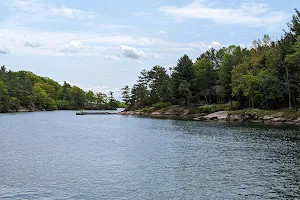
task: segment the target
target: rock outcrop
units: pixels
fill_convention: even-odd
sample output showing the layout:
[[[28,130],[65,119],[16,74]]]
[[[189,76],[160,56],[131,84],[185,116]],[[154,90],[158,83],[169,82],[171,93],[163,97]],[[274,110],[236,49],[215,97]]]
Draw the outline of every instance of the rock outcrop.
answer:
[[[217,112],[204,116],[203,119],[210,120],[219,120],[224,121],[228,120],[228,118],[229,116],[227,111],[220,111],[218,112]]]

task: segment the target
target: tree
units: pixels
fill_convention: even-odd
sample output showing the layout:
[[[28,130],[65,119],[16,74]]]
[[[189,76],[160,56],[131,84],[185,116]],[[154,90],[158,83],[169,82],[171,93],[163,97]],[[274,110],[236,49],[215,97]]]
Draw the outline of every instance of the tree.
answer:
[[[184,85],[186,87],[188,86],[190,88],[185,88],[185,91],[191,91],[192,94],[193,92],[191,87],[195,81],[195,71],[194,69],[192,60],[186,55],[185,55],[179,59],[177,65],[174,69],[172,76],[172,94],[174,95],[175,101],[176,102],[180,102],[178,101],[182,99],[186,100],[190,100],[189,96],[185,96],[185,94],[188,95],[190,93],[179,91],[180,84],[182,89]],[[187,101],[186,104],[188,103]]]
[[[80,88],[76,86],[74,86],[70,89],[70,93],[72,104],[74,109],[82,109],[84,106],[85,99],[85,95],[84,91]]]
[[[96,98],[94,92],[90,91],[89,91],[85,94],[85,98],[87,102],[88,103],[92,103],[96,101]]]
[[[102,104],[105,104],[107,99],[107,95],[103,93],[99,92],[96,94],[96,99],[97,105],[101,106],[100,107],[104,105]]]
[[[108,108],[111,109],[115,109],[119,107],[119,101],[116,100],[113,96],[114,92],[113,91],[109,91],[109,95],[108,100],[109,100],[108,104]]]
[[[38,106],[39,109],[46,109],[47,107],[47,101],[48,97],[47,93],[38,85],[36,85],[33,87],[34,93],[34,102],[36,106]]]
[[[148,78],[150,94],[150,103],[153,104],[157,103],[158,102],[164,102],[170,100],[171,98],[170,78],[167,73],[166,69],[158,65],[155,65],[148,73]]]
[[[130,103],[130,89],[128,85],[127,85],[123,88],[122,89],[123,93],[122,91],[122,99],[127,107]]]
[[[148,91],[145,85],[139,83],[134,85],[131,91],[131,100],[130,104],[132,108],[138,108],[143,107],[147,105],[149,100]]]
[[[198,58],[194,65],[193,65],[195,70],[196,80],[194,83],[193,89],[191,90],[195,91],[198,101],[200,100],[200,96],[203,96],[206,100],[208,102],[206,97],[210,95],[203,95],[208,93],[203,91],[209,91],[215,86],[216,82],[216,76],[215,72],[213,68],[213,64],[204,56],[200,56],[203,58]]]
[[[185,105],[189,105],[188,104],[190,101],[192,97],[192,93],[190,89],[190,84],[185,80],[183,80],[180,84],[178,89],[179,93],[179,95],[180,95],[184,98],[185,104]]]
[[[0,80],[0,112],[4,112],[8,110],[9,108],[9,99],[7,87],[4,83],[4,82]]]

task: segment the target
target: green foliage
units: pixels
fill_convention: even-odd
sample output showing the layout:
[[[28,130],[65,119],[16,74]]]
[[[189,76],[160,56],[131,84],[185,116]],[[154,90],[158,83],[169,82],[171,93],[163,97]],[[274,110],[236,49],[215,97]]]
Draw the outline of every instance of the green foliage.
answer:
[[[118,108],[127,108],[127,106],[124,102],[120,102]]]
[[[219,104],[217,105],[207,105],[199,107],[199,112],[202,113],[207,113],[207,114],[216,112],[221,111],[226,111],[230,109],[230,105],[226,104]]]
[[[87,102],[91,103],[96,101],[96,97],[94,93],[95,92],[89,91],[85,94],[85,98]]]
[[[47,107],[47,102],[48,96],[47,94],[40,86],[36,85],[33,87],[34,95],[34,104],[38,107],[36,108],[42,109],[46,109]]]
[[[175,102],[180,102],[182,99],[186,105],[190,103],[193,92],[193,86],[196,79],[196,73],[195,68],[191,59],[186,55],[185,55],[179,59],[176,67],[174,67],[174,71],[172,75],[172,93],[174,96]]]
[[[255,116],[259,118],[264,118],[262,117],[276,115],[279,113],[281,114],[284,119],[291,120],[295,120],[299,118],[300,116],[300,111],[295,109],[288,109],[270,110],[252,109],[242,109],[244,110],[230,111],[229,114],[233,115],[237,114],[238,115],[242,115],[246,116],[247,115],[251,116]]]
[[[171,106],[172,104],[168,102],[161,102],[157,103],[152,105],[153,106],[143,108],[141,111],[147,113],[160,112],[164,112],[168,110]]]
[[[70,107],[69,102],[65,100],[57,100],[55,103],[58,109],[61,110],[68,110]]]
[[[128,85],[127,85],[123,88],[122,89],[123,93],[122,91],[122,100],[124,101],[125,107],[130,104],[130,89]]]
[[[152,107],[156,110],[162,109],[165,108],[169,108],[172,104],[169,102],[161,102],[154,104],[150,107]]]
[[[48,78],[37,76],[31,72],[23,71],[16,72],[8,71],[3,65],[0,69],[0,112],[16,111],[22,108],[30,110],[55,110],[86,109],[116,109],[119,105],[119,101],[115,100],[111,94],[109,100],[106,95],[101,93],[95,94],[91,91],[85,92],[80,88],[76,86],[72,86],[66,82],[62,85]]]
[[[4,82],[0,80],[0,112],[4,112],[8,110],[9,108],[9,100],[8,91],[7,87]]]
[[[152,113],[156,111],[154,107],[146,107],[144,108],[140,111],[147,113]]]

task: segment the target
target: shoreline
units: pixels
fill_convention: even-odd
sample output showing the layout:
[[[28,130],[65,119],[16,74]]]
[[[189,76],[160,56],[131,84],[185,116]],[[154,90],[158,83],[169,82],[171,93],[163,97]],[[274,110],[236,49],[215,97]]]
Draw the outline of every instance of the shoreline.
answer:
[[[118,114],[123,115],[130,115],[150,117],[161,118],[168,118],[197,121],[216,122],[226,122],[231,123],[229,122],[248,123],[258,124],[275,125],[285,125],[300,126],[300,117],[291,119],[284,117],[285,112],[279,111],[272,111],[276,113],[269,115],[260,116],[257,114],[246,114],[248,113],[236,114],[243,110],[234,111],[230,112],[231,111],[220,111],[208,114],[204,113],[196,114],[181,113],[183,114],[158,112],[148,113],[138,110],[136,111],[124,111]],[[255,109],[252,111],[258,111]]]
[[[280,111],[281,110],[275,111],[273,110],[274,114],[269,115],[260,116],[254,112],[259,110],[257,109],[253,109],[254,113],[249,114],[247,113],[243,113],[242,110],[232,111],[220,111],[208,114],[207,113],[189,114],[187,108],[181,108],[182,113],[174,112],[171,108],[163,112],[157,111],[150,113],[144,112],[140,110],[132,111],[128,111],[116,112],[116,115],[125,115],[140,116],[156,118],[184,120],[213,122],[242,123],[264,124],[267,125],[283,125],[300,126],[300,117],[291,119],[284,117],[284,112]],[[34,110],[22,109],[17,111],[12,111],[0,113],[1,114],[23,113],[38,112],[42,112],[65,111],[79,111],[77,110]],[[96,110],[85,110],[88,111],[98,111]],[[103,110],[97,110],[100,111],[105,111]],[[112,111],[117,111],[115,110],[109,110]]]
[[[62,111],[78,111],[82,110],[89,111],[117,111],[117,109],[101,109],[103,110],[97,109],[98,110],[94,109],[67,109],[51,110],[44,110],[36,109],[32,110],[28,109],[21,109],[17,110],[10,110],[6,112],[0,112],[0,114],[11,113],[23,113],[40,112],[45,112]]]

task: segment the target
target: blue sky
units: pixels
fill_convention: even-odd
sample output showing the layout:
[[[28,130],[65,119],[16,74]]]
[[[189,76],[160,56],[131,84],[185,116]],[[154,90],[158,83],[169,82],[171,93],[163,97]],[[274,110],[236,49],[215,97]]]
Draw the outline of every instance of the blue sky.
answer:
[[[134,84],[137,77],[142,69],[148,69],[157,64],[167,68],[176,65],[178,58],[184,54],[188,54],[192,59],[196,59],[199,55],[209,48],[219,48],[233,44],[250,47],[253,39],[261,38],[264,34],[268,34],[274,39],[279,38],[294,13],[294,8],[300,8],[299,0],[278,1],[272,0],[228,0],[224,1],[204,0],[141,0],[112,0],[108,1],[100,0],[0,0],[0,65],[5,64],[10,70],[29,70],[39,75],[49,77],[60,82],[65,80],[86,90],[106,92],[113,90],[119,96],[121,86]]]

